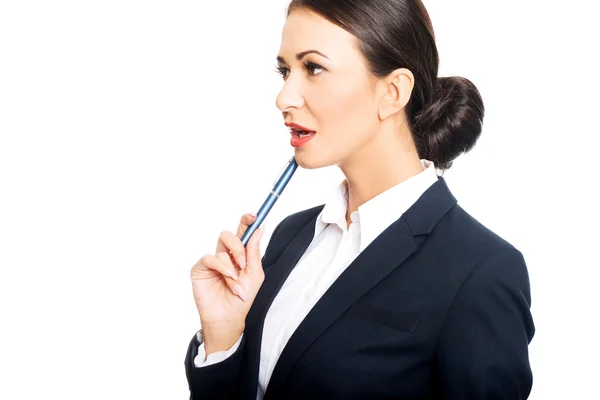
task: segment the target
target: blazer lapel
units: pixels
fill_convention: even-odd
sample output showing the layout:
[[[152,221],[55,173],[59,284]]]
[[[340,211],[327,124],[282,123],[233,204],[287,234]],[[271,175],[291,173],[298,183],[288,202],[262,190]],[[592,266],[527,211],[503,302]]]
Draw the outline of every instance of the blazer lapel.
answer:
[[[243,399],[255,400],[258,387],[261,345],[264,322],[267,312],[273,301],[286,279],[308,247],[313,239],[316,219],[322,207],[316,207],[315,215],[310,217],[304,226],[293,238],[277,238],[277,240],[289,240],[289,244],[283,251],[274,265],[262,267],[269,267],[265,273],[265,279],[260,289],[246,318],[245,336],[247,341],[241,377],[241,391]]]
[[[397,220],[376,238],[348,267],[338,278],[315,305],[292,335],[280,356],[269,382],[265,398],[277,398],[282,394],[281,390],[291,370],[303,352],[338,318],[366,293],[405,261],[418,247],[413,237],[430,233],[435,225],[455,204],[456,200],[449,190],[443,178],[439,177],[437,181]],[[294,250],[287,253],[287,257],[282,257],[281,271],[273,272],[278,274],[277,279],[272,279],[260,301],[268,304],[261,304],[260,310],[265,313],[279,288],[308,245],[297,239],[292,245]],[[260,341],[264,316],[261,314],[260,322],[261,332],[255,336]],[[306,226],[299,237],[309,237]],[[300,254],[291,254],[296,250]],[[309,225],[314,229],[314,223]],[[259,353],[251,355],[258,357]]]

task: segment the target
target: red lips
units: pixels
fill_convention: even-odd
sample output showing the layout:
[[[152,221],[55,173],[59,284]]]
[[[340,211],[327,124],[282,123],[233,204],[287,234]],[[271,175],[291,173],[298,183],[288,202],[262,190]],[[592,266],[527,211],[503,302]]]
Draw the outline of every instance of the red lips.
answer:
[[[295,123],[285,123],[285,127],[286,126],[292,129],[304,131],[308,133],[314,133],[315,131],[311,129],[305,127]]]

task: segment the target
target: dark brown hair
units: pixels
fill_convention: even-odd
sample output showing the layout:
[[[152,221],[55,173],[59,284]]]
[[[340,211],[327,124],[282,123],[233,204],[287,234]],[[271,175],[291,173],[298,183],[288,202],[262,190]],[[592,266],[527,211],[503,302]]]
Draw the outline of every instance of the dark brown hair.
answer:
[[[481,134],[484,112],[483,101],[475,85],[468,79],[456,76],[448,77],[437,77],[439,60],[433,28],[427,11],[420,0],[292,0],[288,7],[287,15],[299,8],[310,10],[342,28],[357,37],[360,50],[365,58],[370,70],[375,76],[384,77],[399,68],[408,68],[413,74],[416,81],[406,111],[407,117],[419,157],[433,161],[437,168],[444,170],[450,168],[454,159],[472,148]]]

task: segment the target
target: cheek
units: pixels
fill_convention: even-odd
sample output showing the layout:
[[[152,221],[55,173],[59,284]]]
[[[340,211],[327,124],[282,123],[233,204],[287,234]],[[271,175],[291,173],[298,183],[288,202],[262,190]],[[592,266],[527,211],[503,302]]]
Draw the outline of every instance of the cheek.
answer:
[[[347,140],[351,138],[358,140],[362,137],[366,137],[372,127],[373,119],[376,114],[373,110],[373,97],[367,84],[349,80],[341,82],[332,82],[328,85],[323,85],[317,90],[321,93],[313,97],[309,106],[317,124],[319,130],[324,133],[323,140],[332,141]]]

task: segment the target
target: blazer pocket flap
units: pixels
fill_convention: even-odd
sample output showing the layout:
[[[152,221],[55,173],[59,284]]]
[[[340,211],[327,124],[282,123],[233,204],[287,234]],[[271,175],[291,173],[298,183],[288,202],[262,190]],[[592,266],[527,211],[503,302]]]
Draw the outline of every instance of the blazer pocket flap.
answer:
[[[372,308],[355,305],[351,308],[350,313],[365,319],[374,321],[387,326],[403,331],[414,334],[417,328],[419,321],[409,316],[390,310],[378,308]]]

